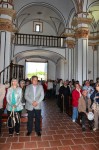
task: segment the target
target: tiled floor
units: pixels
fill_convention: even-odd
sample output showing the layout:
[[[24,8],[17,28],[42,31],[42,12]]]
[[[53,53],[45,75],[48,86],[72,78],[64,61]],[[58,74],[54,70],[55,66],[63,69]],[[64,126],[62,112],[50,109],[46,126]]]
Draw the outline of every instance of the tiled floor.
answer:
[[[92,132],[87,129],[86,132],[82,133],[81,126],[76,123],[72,123],[71,119],[68,115],[60,113],[58,109],[54,100],[45,100],[47,101],[43,101],[43,108],[42,115],[43,119],[42,132],[42,136],[38,138],[34,131],[30,137],[27,137],[25,136],[27,131],[25,122],[21,124],[21,129],[20,136],[18,136],[14,135],[13,137],[9,137],[8,134],[8,130],[5,125],[4,127],[3,125],[3,134],[1,138],[0,139],[0,150],[12,150],[16,149],[29,150],[99,150],[99,131],[95,132],[92,131]]]

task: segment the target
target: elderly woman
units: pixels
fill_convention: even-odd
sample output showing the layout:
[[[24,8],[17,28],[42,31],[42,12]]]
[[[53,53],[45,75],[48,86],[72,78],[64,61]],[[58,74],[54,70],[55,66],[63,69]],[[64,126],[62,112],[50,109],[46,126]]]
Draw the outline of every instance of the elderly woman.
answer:
[[[78,110],[82,120],[82,131],[85,131],[86,130],[85,125],[86,127],[86,120],[88,112],[92,111],[91,108],[91,99],[87,97],[87,93],[88,95],[87,90],[84,89],[82,92],[82,96],[79,98],[78,105]],[[92,130],[93,125],[93,121],[88,120],[90,130]]]
[[[18,83],[17,79],[12,79],[11,83],[11,87],[8,89],[7,96],[7,111],[9,116],[11,112],[14,108],[14,113],[16,113],[17,112],[20,116],[21,114],[21,112],[23,108],[22,103],[22,90],[18,85]],[[15,128],[15,131],[17,135],[19,135],[20,129],[20,120],[19,122],[17,121],[16,120],[15,127],[12,128],[9,128],[9,136],[12,136],[14,132],[14,128]]]
[[[95,90],[96,89],[92,95],[90,96],[92,97],[90,97],[93,102],[92,107],[92,108],[94,111],[94,126],[93,131],[95,131],[99,129],[99,82],[97,82],[95,86]]]

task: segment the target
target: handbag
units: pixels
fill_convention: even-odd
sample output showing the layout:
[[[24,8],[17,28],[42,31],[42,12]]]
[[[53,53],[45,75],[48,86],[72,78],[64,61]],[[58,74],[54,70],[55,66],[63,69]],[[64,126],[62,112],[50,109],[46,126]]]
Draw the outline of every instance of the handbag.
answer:
[[[99,111],[99,105],[96,101],[96,98],[94,98],[94,101],[92,105],[92,109],[95,111]]]
[[[13,108],[7,120],[7,126],[8,128],[12,128],[16,126],[15,125],[16,123],[20,123],[20,116],[18,112],[14,112],[14,108]]]
[[[14,108],[13,108],[7,120],[7,127],[9,128],[13,128],[15,125],[15,119],[14,112]]]

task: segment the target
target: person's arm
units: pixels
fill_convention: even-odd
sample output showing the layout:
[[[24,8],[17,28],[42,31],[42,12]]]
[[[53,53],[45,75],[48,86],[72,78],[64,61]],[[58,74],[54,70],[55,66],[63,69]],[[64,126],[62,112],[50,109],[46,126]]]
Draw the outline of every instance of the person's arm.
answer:
[[[88,99],[88,111],[92,111],[91,106],[91,99]]]
[[[44,90],[42,86],[42,84],[40,88],[41,88],[41,94],[39,100],[36,101],[39,103],[44,99]]]
[[[26,101],[32,105],[33,101],[30,97],[29,93],[30,93],[29,89],[30,90],[29,86],[27,86],[25,92],[25,97]]]
[[[12,89],[8,88],[6,97],[7,103],[11,106],[12,106],[10,97],[11,91],[11,90]]]
[[[91,95],[90,97],[91,101],[91,105],[92,105],[94,101],[95,95],[96,92],[94,91]]]
[[[18,106],[22,100],[22,89],[21,88],[17,89],[19,90],[18,94],[17,98],[18,97],[17,101],[16,102],[16,106]]]
[[[68,94],[70,97],[70,89],[68,85]]]

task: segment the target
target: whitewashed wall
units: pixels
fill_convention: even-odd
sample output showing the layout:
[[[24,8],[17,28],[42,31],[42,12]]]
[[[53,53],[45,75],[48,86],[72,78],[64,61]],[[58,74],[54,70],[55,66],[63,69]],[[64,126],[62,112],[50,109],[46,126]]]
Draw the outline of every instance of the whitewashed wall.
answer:
[[[59,79],[63,79],[64,81],[64,75],[65,77],[64,72],[64,60],[60,59],[57,64],[56,67],[56,79],[59,78]]]
[[[56,78],[56,67],[55,63],[51,62],[53,61],[48,61],[48,79],[55,80]]]
[[[20,30],[20,33],[29,34],[37,34],[41,35],[39,34],[44,35],[54,35],[52,36],[56,35],[55,31],[48,23],[44,22],[43,23],[43,32],[39,33],[35,32],[33,32],[33,21],[31,21],[27,23],[23,26],[22,27]]]

